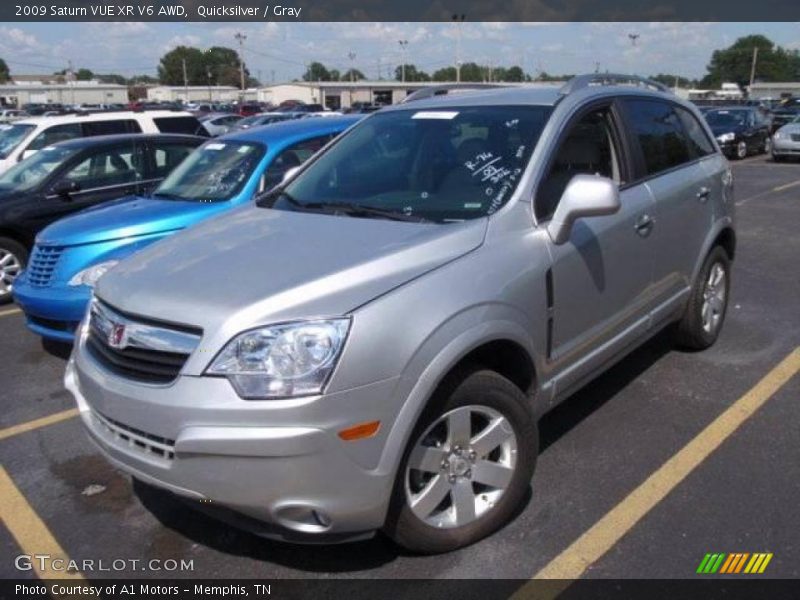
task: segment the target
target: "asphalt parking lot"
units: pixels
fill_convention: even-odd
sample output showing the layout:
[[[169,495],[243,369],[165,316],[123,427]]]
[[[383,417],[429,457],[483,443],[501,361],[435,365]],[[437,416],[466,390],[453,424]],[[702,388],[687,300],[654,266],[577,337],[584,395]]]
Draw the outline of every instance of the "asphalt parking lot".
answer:
[[[739,224],[738,254],[734,264],[732,297],[726,325],[715,348],[694,355],[673,350],[666,335],[660,335],[545,417],[541,424],[542,450],[527,504],[513,522],[492,537],[461,551],[430,557],[406,555],[382,537],[344,546],[294,546],[261,539],[214,521],[169,498],[146,490],[134,491],[128,479],[108,465],[91,446],[74,414],[71,398],[61,387],[65,358],[43,350],[39,339],[24,328],[22,315],[11,306],[0,307],[0,388],[4,403],[0,418],[0,454],[7,477],[0,471],[2,510],[0,578],[34,577],[33,572],[17,572],[12,558],[22,553],[64,553],[73,559],[192,559],[193,572],[122,571],[84,576],[314,578],[529,578],[535,576],[609,578],[692,578],[706,552],[774,553],[764,577],[800,578],[800,511],[796,510],[800,491],[800,234],[800,164],[774,164],[760,155],[734,164]]]

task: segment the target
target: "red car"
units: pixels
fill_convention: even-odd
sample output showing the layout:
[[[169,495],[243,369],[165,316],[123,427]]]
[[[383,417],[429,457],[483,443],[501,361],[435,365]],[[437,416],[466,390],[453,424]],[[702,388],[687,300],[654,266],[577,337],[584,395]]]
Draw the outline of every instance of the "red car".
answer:
[[[260,105],[256,104],[243,104],[239,106],[238,114],[244,117],[256,115],[262,111]]]

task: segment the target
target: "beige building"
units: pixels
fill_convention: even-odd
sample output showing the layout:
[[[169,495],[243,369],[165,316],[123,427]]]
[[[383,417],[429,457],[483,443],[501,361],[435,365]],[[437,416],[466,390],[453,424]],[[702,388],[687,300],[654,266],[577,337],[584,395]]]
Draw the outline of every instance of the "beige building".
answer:
[[[297,100],[307,103],[321,104],[330,109],[335,110],[349,107],[355,102],[385,104],[395,104],[400,102],[410,93],[432,84],[421,82],[401,82],[400,81],[365,81],[349,82],[345,81],[327,82],[296,82],[280,84],[264,87],[258,90],[258,100],[276,105],[289,100]]]
[[[749,97],[752,99],[776,99],[800,96],[800,82],[777,82],[765,83],[759,82],[752,84],[749,88]]]
[[[147,89],[147,100],[157,102],[174,102],[178,101],[191,102],[231,102],[239,100],[242,94],[239,88],[232,86],[152,86]],[[257,89],[246,89],[244,93],[244,101],[255,101],[257,97]]]
[[[41,81],[17,81],[0,85],[0,102],[3,106],[18,107],[30,103],[53,104],[93,104],[128,103],[127,87],[122,85],[101,83],[96,81],[75,81],[63,83],[48,83]]]

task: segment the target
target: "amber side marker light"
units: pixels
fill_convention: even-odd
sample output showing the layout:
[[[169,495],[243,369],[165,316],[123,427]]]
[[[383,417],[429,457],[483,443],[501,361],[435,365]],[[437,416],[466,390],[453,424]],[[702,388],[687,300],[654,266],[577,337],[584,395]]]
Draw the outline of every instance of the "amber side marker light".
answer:
[[[377,434],[380,428],[380,421],[373,421],[358,424],[338,432],[338,436],[345,441],[354,441],[371,437]]]

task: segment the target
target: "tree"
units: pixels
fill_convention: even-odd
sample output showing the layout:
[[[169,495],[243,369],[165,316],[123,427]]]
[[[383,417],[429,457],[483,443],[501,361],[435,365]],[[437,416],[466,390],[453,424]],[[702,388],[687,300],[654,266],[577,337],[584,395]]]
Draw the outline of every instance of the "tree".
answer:
[[[418,70],[416,66],[412,64],[405,64],[405,80],[408,82],[413,82],[430,81],[431,77],[426,73],[424,71]],[[402,81],[403,75],[403,66],[401,65],[395,68],[395,80]]]
[[[800,77],[800,53],[796,50],[788,50],[775,45],[772,41],[762,35],[750,35],[739,38],[728,48],[714,51],[707,67],[707,74],[701,82],[704,87],[717,87],[724,82],[733,82],[742,86],[749,85],[754,49],[758,50],[755,78],[760,81],[791,81]]]
[[[127,85],[128,82],[124,76],[117,74],[113,74],[99,75],[99,74],[95,77],[102,83],[109,83],[123,85]]]
[[[4,60],[0,57],[0,83],[5,83],[9,81],[11,77],[9,68]]]
[[[331,69],[329,73],[331,82],[332,81],[340,81],[341,77],[341,72],[337,69]]]
[[[161,57],[158,67],[158,76],[162,84],[167,85],[178,86],[186,84],[191,85],[209,85],[204,63],[203,52],[196,48],[184,46],[178,46]],[[184,64],[185,62],[186,81],[184,81]]]
[[[303,75],[303,80],[311,82],[316,81],[331,81],[331,74],[323,64],[319,62],[311,62]]]
[[[94,79],[94,74],[91,70],[84,68],[79,68],[75,73],[76,79],[80,81],[88,81]]]
[[[158,84],[160,79],[145,74],[140,75],[135,75],[130,78],[127,83],[131,85],[135,85]]]
[[[208,49],[203,55],[203,64],[205,75],[202,85],[223,85],[239,87],[241,82],[241,78],[240,69],[241,65],[239,54],[231,48],[215,46]],[[251,78],[248,70],[245,66],[244,71],[245,85],[248,86]]]
[[[456,81],[456,67],[444,67],[446,68],[439,69],[434,72],[432,76],[433,81],[440,82],[451,82]]]
[[[657,75],[651,76],[650,79],[663,84],[669,87],[675,87],[677,82],[677,87],[687,88],[696,86],[697,81],[689,78],[677,75],[660,73]]]
[[[515,65],[509,68],[505,71],[505,75],[503,79],[499,79],[502,81],[511,82],[522,82],[526,80],[525,74],[521,67]]]
[[[341,77],[341,81],[354,81],[363,80],[367,78],[365,76],[361,71],[357,69],[348,69]]]

